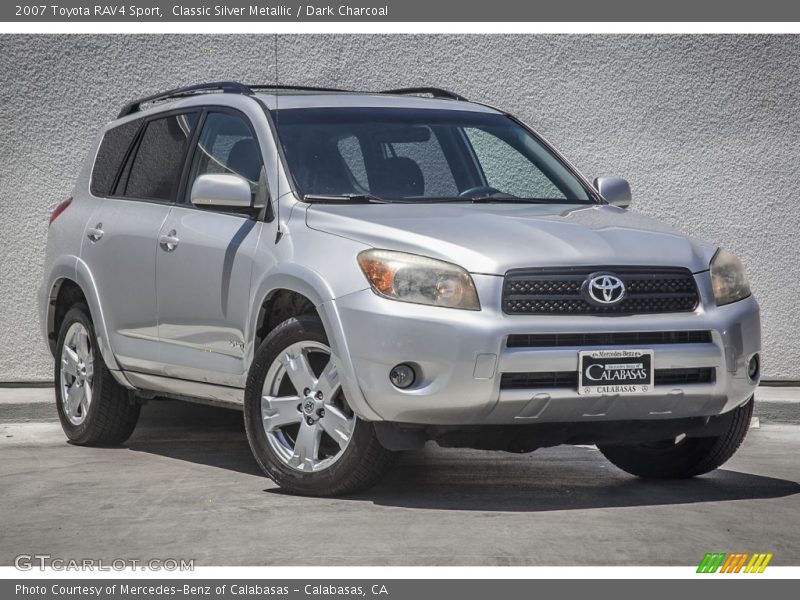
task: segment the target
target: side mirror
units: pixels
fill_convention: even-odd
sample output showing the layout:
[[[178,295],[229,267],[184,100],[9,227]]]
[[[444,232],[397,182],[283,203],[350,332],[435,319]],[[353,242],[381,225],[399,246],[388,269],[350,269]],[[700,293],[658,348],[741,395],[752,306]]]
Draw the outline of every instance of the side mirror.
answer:
[[[599,177],[594,180],[593,184],[595,188],[606,201],[615,206],[622,208],[627,208],[631,205],[632,199],[631,190],[628,181],[622,178],[610,176],[611,177]]]
[[[192,186],[190,198],[192,204],[199,207],[212,207],[232,209],[249,208],[253,207],[253,197],[250,185],[243,177],[233,174],[205,174],[198,177]]]

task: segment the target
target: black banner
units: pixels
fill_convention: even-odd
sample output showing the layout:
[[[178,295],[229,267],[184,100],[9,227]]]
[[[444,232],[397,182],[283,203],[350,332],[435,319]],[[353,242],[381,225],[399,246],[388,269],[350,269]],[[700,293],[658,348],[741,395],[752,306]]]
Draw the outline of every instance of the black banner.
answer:
[[[251,600],[271,598],[284,598],[288,600],[340,600],[358,598],[397,600],[415,600],[451,598],[461,600],[483,600],[490,598],[509,600],[529,600],[536,597],[581,598],[597,598],[612,597],[631,598],[645,597],[649,600],[673,600],[677,597],[700,597],[703,593],[729,599],[748,598],[757,595],[771,598],[794,597],[797,583],[791,580],[759,579],[757,575],[748,580],[738,577],[708,575],[702,580],[533,580],[519,579],[497,580],[437,580],[415,579],[391,580],[358,579],[300,580],[145,580],[81,580],[77,579],[6,581],[0,582],[0,596],[6,600],[173,600],[178,599]]]
[[[342,2],[319,0],[276,1],[242,0],[211,0],[207,2],[164,0],[145,0],[130,2],[95,2],[83,0],[34,1],[0,4],[0,21],[19,22],[252,22],[597,22],[775,22],[800,20],[800,4],[783,0],[765,0],[755,3],[738,0],[647,2],[639,0],[563,0],[558,2],[544,1],[496,0],[481,2],[474,0],[349,0]]]

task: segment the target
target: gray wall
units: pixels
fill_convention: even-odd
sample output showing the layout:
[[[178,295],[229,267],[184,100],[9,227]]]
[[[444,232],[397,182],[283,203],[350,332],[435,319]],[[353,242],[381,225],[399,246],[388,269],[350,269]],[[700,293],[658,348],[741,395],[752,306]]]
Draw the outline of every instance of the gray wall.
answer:
[[[617,174],[632,180],[636,210],[664,219],[688,233],[714,240],[744,258],[763,311],[766,378],[800,380],[800,339],[795,312],[800,285],[797,206],[800,190],[800,37],[766,36],[283,36],[278,39],[278,81],[368,89],[429,84],[451,89],[516,113],[558,146],[586,175]],[[52,361],[39,335],[34,293],[39,281],[49,212],[70,192],[72,181],[100,124],[114,117],[121,105],[132,97],[202,80],[235,79],[251,82],[275,82],[275,38],[270,36],[4,36],[0,37],[0,187],[2,196],[0,284],[0,381],[49,379]]]

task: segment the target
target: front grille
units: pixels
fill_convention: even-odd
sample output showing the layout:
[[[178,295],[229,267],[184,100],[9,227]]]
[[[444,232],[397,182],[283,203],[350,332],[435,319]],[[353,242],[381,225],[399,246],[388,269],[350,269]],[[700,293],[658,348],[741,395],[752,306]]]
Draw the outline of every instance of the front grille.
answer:
[[[570,347],[634,345],[646,347],[667,344],[697,344],[710,343],[712,339],[710,331],[697,330],[693,331],[630,332],[588,333],[519,334],[512,334],[507,339],[507,347],[523,348],[542,347]]]
[[[501,390],[520,389],[577,389],[578,381],[578,371],[563,371],[557,372],[503,373],[501,379]],[[655,369],[655,385],[660,386],[698,384],[709,384],[715,381],[715,370],[712,366],[702,368]]]
[[[516,269],[507,272],[504,281],[502,303],[503,311],[507,314],[585,314],[589,315],[620,314],[645,314],[683,312],[692,312],[700,300],[692,272],[682,268],[635,267],[578,267],[569,268]],[[589,275],[599,272],[613,273],[625,283],[627,295],[620,303],[612,306],[598,306],[589,302],[580,290]]]

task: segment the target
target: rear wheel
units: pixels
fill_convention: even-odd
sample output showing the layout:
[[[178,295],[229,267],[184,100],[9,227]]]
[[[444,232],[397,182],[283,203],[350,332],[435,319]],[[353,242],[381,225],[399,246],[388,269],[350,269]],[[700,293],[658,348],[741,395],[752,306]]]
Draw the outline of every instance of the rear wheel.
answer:
[[[301,316],[285,321],[269,334],[258,350],[249,374],[245,397],[245,423],[248,439],[255,458],[265,474],[287,491],[301,495],[324,496],[347,494],[369,487],[378,481],[392,465],[397,454],[384,448],[378,441],[372,424],[358,419],[350,408],[340,383],[335,358],[329,346],[321,321],[315,316]]]
[[[107,368],[98,349],[95,333],[88,309],[84,304],[77,304],[67,312],[62,322],[56,347],[55,366],[56,398],[58,413],[64,431],[70,441],[83,445],[115,445],[124,442],[132,433],[138,420],[140,408],[138,404],[131,403],[126,389],[117,383]]]
[[[629,473],[643,478],[662,479],[672,479],[689,478],[709,472],[719,467],[732,457],[743,441],[748,431],[753,411],[754,400],[751,396],[749,401],[732,412],[730,424],[727,431],[721,435],[713,437],[688,437],[682,436],[656,443],[640,445],[602,445],[598,447],[608,460],[621,469]]]

